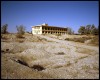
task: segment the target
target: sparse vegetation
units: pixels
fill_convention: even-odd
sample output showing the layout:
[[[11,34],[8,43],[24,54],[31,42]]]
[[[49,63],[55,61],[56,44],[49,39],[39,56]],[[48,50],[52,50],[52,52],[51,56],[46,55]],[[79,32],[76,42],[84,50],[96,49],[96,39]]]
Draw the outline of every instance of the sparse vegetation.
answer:
[[[90,69],[90,66],[88,65],[83,65],[82,68],[83,69],[85,70]]]
[[[4,35],[0,35],[2,36],[1,39],[5,40],[9,39]]]
[[[18,33],[16,36],[18,38],[24,38],[23,35]]]
[[[29,34],[24,34],[24,36],[22,36],[26,38],[16,38],[16,34],[2,34],[2,46],[1,52],[3,53],[2,56],[2,62],[3,60],[1,67],[2,65],[2,78],[6,78],[10,79],[10,78],[12,79],[12,77],[14,78],[20,79],[20,78],[24,79],[32,78],[36,78],[36,80],[38,75],[38,78],[43,78],[43,77],[47,79],[53,77],[54,79],[57,78],[65,78],[63,79],[70,78],[80,78],[81,75],[86,77],[87,79],[87,76],[83,75],[86,74],[87,74],[88,69],[89,69],[90,73],[92,72],[93,75],[98,76],[98,72],[96,73],[97,70],[98,71],[99,70],[98,65],[97,63],[92,65],[91,62],[93,62],[97,61],[98,57],[95,58],[95,52],[96,53],[98,53],[97,51],[93,51],[96,49],[91,50],[91,47],[93,46],[89,46],[90,48],[90,49],[83,47],[79,44],[79,46],[71,44],[73,46],[71,47],[69,42],[66,46],[67,41],[63,41],[66,43],[62,43],[63,40],[59,40],[59,41],[60,42],[56,42],[57,39],[53,37],[51,34],[52,39],[51,40],[47,38],[37,36]],[[89,39],[93,39],[94,44],[97,40],[98,42],[98,36],[94,37],[83,35],[80,37],[80,35],[68,35],[68,37],[66,37],[70,40],[71,39],[75,40],[74,39],[78,41],[78,39],[83,39],[84,39],[84,41]],[[89,65],[90,65],[93,67],[90,69],[89,68],[81,66],[80,63],[83,62],[82,65],[87,65],[85,62],[85,60],[87,60]],[[84,74],[80,74],[78,72],[79,68],[83,70],[83,72]],[[3,42],[3,40],[8,41],[9,41],[9,43]],[[90,56],[93,56],[93,60],[91,59],[90,61]],[[73,49],[75,46],[75,51],[73,51]],[[89,55],[88,57],[88,54],[92,54],[93,52],[93,55]],[[96,72],[93,72],[91,71],[90,70],[92,69],[92,70]],[[56,40],[54,42],[53,39],[53,38]],[[8,39],[3,39],[3,38],[7,38]],[[64,36],[60,36],[58,37],[62,37]],[[6,76],[6,74],[8,74],[7,77]],[[8,75],[13,76],[11,77]],[[68,75],[68,76],[65,75],[69,74]],[[45,37],[47,36],[46,34]],[[59,74],[54,74],[57,73]],[[90,75],[88,76],[91,77]],[[85,46],[87,46],[86,44]],[[35,76],[34,74],[35,72]],[[97,76],[96,78],[98,78]],[[44,44],[45,43],[47,44]],[[97,55],[99,54],[96,54]],[[4,58],[6,59],[3,59]],[[42,75],[39,75],[40,74]]]
[[[61,34],[56,34],[56,36],[61,36]]]
[[[95,45],[99,45],[99,36],[95,36],[91,41],[91,44]]]
[[[99,29],[95,27],[94,23],[93,25],[81,26],[80,27],[78,31],[80,33],[83,35],[83,34],[87,35],[91,34],[92,35],[98,35],[99,33]]]
[[[16,42],[22,43],[26,40],[23,39],[17,39]]]
[[[1,33],[4,34],[8,33],[7,28],[8,28],[8,24],[6,24],[2,26],[1,29]]]
[[[66,38],[65,40],[71,41],[84,43],[85,41],[90,40],[92,41],[88,44],[96,46],[99,45],[99,36],[90,37],[92,36],[89,37],[88,35],[87,37],[83,37],[75,38]]]
[[[82,37],[80,38],[66,38],[65,40],[78,42],[84,43],[86,39],[87,40],[92,39],[91,37]]]
[[[58,52],[57,54],[60,55],[64,55],[66,53],[62,52]]]
[[[69,60],[67,63],[67,66],[70,66],[71,64]]]
[[[16,26],[18,32],[17,33],[16,37],[19,38],[25,38],[23,36],[25,32],[25,27],[22,25],[18,26]]]
[[[83,59],[89,57],[87,56],[83,56],[77,59],[80,59],[78,60]]]

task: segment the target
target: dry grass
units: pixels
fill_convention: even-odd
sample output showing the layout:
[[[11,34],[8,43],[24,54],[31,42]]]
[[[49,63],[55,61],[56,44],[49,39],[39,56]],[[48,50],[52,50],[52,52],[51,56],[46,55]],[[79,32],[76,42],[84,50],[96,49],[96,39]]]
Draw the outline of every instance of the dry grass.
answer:
[[[78,38],[66,38],[65,40],[71,41],[84,43],[86,40],[93,39],[90,37],[82,37]]]
[[[84,70],[90,69],[90,66],[88,65],[83,65],[82,68]]]
[[[83,59],[89,57],[87,56],[83,56],[79,58],[78,59],[78,60]]]
[[[81,36],[74,36],[76,37],[72,36],[74,37],[70,36],[72,37],[68,37],[64,40],[71,41],[84,43],[86,40],[90,40],[92,41],[88,44],[96,46],[99,45],[99,36],[98,35],[96,36],[88,35],[90,36],[86,36],[82,35],[84,36],[79,37]]]
[[[22,39],[17,39],[14,41],[21,43],[22,43],[26,40]]]
[[[1,34],[1,39],[6,40],[10,39],[9,38],[8,39],[7,34]]]
[[[99,36],[94,36],[96,37],[92,37],[94,38],[92,39],[90,44],[97,45],[99,45]]]
[[[61,34],[56,34],[56,36],[61,36]]]
[[[22,34],[16,34],[16,38],[24,38]]]

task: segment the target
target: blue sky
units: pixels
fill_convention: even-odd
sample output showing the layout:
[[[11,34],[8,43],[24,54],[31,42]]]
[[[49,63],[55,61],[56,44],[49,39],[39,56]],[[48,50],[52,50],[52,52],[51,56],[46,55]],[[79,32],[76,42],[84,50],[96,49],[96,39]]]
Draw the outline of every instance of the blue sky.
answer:
[[[8,24],[8,31],[11,32],[16,32],[16,25],[24,25],[26,27],[26,31],[31,31],[31,26],[38,25],[43,23],[47,23],[49,25],[63,27],[70,27],[76,32],[77,32],[80,26],[85,26],[89,24],[94,24],[97,28],[99,24],[99,2],[97,1],[2,1],[1,4],[1,26],[5,24]]]

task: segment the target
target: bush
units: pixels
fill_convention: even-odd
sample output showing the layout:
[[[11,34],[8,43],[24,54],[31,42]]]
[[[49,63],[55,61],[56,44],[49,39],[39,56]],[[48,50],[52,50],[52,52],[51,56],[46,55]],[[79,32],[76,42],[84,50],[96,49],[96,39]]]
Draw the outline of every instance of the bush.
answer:
[[[22,25],[18,26],[16,26],[18,33],[18,34],[22,34],[22,36],[25,32],[25,27]]]
[[[16,42],[22,43],[26,40],[21,39],[17,39]]]
[[[70,41],[72,40],[69,38],[64,39]]]
[[[91,40],[91,44],[95,45],[95,46],[99,45],[99,38],[100,37],[96,36]]]
[[[25,32],[25,27],[22,25],[18,26],[16,26],[18,32],[17,33],[16,37],[19,38],[24,38],[23,35]]]
[[[17,34],[16,37],[19,38],[24,38],[22,34]]]
[[[2,34],[1,37],[1,39],[7,40],[8,39],[7,36],[6,36]]]

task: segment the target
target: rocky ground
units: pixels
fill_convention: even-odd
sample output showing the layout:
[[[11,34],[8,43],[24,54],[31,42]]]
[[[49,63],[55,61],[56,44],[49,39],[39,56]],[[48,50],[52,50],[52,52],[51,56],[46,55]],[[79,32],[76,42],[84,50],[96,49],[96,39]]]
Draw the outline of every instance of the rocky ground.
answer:
[[[26,34],[24,35],[24,39],[20,39],[16,38],[16,34],[6,34],[8,35],[3,35],[1,41],[1,78],[4,79],[99,79],[99,47],[97,46],[91,46],[87,44],[76,42],[64,40],[66,37],[66,35],[59,37],[61,36],[48,35],[50,36],[44,35],[36,35]],[[68,34],[67,37],[69,36]]]

